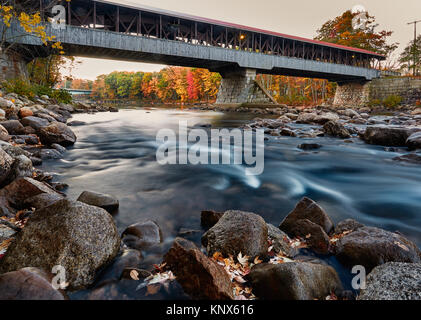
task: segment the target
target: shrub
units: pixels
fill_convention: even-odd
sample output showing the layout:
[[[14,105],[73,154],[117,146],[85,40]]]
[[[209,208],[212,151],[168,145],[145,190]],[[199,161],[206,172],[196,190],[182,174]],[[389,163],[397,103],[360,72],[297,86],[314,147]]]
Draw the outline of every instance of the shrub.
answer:
[[[378,99],[373,99],[371,100],[370,100],[368,104],[370,108],[371,107],[378,106],[382,105],[382,101]]]
[[[52,93],[51,98],[55,99],[58,103],[65,103],[67,104],[72,102],[72,96],[68,91],[61,89],[57,90],[54,90]]]
[[[13,79],[15,80],[11,80],[4,82],[4,89],[5,89],[7,93],[15,93],[19,95],[26,96],[26,97],[31,98],[35,96],[34,88],[33,87],[28,81],[21,79]]]
[[[36,95],[40,97],[44,95],[51,97],[53,93],[53,89],[47,86],[41,85],[34,85],[34,90]]]
[[[387,108],[394,108],[401,104],[402,100],[403,100],[401,96],[394,95],[390,95],[385,99],[383,101],[383,106]]]

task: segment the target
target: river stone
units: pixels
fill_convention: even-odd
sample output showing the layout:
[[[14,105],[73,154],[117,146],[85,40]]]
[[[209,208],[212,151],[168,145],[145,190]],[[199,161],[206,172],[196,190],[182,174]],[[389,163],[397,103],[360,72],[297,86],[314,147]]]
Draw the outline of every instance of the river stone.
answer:
[[[56,143],[65,146],[73,145],[76,141],[76,137],[72,130],[68,126],[63,123],[59,122],[54,122],[40,129],[39,134],[40,139],[43,144],[50,145]]]
[[[335,235],[339,235],[347,231],[351,231],[351,232],[359,229],[360,228],[364,227],[364,225],[353,219],[347,219],[340,222],[335,226],[334,233]]]
[[[232,282],[224,268],[205,255],[190,241],[180,238],[176,238],[172,247],[164,257],[164,260],[170,269],[174,274],[186,293],[190,295],[192,299],[217,300],[230,300],[234,299]]]
[[[5,109],[10,108],[14,108],[15,106],[13,102],[9,100],[5,99],[2,97],[0,97],[0,108]]]
[[[42,208],[47,207],[63,199],[63,198],[64,197],[57,193],[42,193],[35,196],[29,198],[24,201],[24,205],[29,208],[41,209]]]
[[[74,290],[84,288],[93,282],[96,272],[116,256],[120,247],[120,239],[113,219],[105,210],[79,202],[63,199],[48,207],[36,211],[30,217],[24,229],[17,235],[16,239],[9,247],[4,258],[0,260],[0,273],[10,272],[27,266],[36,267],[48,271],[58,264],[66,268],[66,279],[69,283],[69,289]]]
[[[5,120],[6,116],[6,112],[2,109],[0,109],[0,119],[1,121]]]
[[[130,226],[125,229],[122,235],[122,239],[125,245],[126,245],[130,248],[141,250],[151,247],[155,245],[159,245],[163,240],[162,232],[160,228],[156,222],[149,220],[145,220],[147,221],[137,223]]]
[[[357,299],[358,300],[421,300],[421,264],[389,262],[373,269],[373,270],[368,276],[366,282],[366,289],[363,289]]]
[[[351,267],[358,265],[364,266],[369,273],[375,267],[383,264],[387,262],[404,262],[417,263],[421,262],[421,253],[415,244],[397,233],[393,233],[385,230],[373,227],[363,227],[343,237],[336,243],[336,256],[338,260],[346,266]]]
[[[15,160],[1,148],[0,149],[0,187],[2,187],[8,180],[11,173],[14,161]]]
[[[331,121],[335,122],[339,121],[340,118],[339,117],[336,113],[328,112],[320,115],[315,118],[314,121],[315,122],[319,124],[323,125],[328,122]]]
[[[0,125],[1,125],[12,135],[20,135],[24,134],[24,127],[20,122],[19,120],[9,120],[1,122],[0,121]]]
[[[202,236],[202,243],[207,249],[207,254],[212,255],[216,252],[220,252],[224,256],[232,255],[237,256],[240,252],[244,255],[246,255],[253,259],[258,256],[262,258],[267,256],[268,244],[268,228],[263,218],[256,214],[248,212],[238,211],[226,211],[217,223]]]
[[[316,113],[305,113],[303,112],[299,114],[296,120],[297,123],[305,124],[309,124],[313,123],[318,116]]]
[[[329,235],[333,231],[334,225],[331,219],[319,205],[314,201],[306,197],[304,197],[296,206],[293,210],[282,222],[279,227],[280,229],[284,231],[288,234],[294,234],[293,230],[295,222],[299,220],[306,219],[322,227],[325,232]]]
[[[26,117],[33,116],[34,114],[31,109],[26,107],[22,107],[19,111],[18,114],[20,118],[24,118]]]
[[[98,281],[95,282],[95,287],[98,287],[106,283],[121,280],[124,270],[129,269],[138,269],[141,263],[143,258],[141,252],[137,250],[129,249],[125,249],[111,264],[98,275]]]
[[[273,249],[275,253],[277,253],[281,252],[288,257],[292,258],[298,254],[298,250],[290,245],[291,240],[286,233],[285,233],[278,228],[271,224],[267,224],[268,230],[268,237],[272,242]]]
[[[11,238],[12,237],[16,234],[16,231],[2,224],[0,224],[0,243],[7,239]]]
[[[417,132],[409,136],[406,142],[406,145],[411,148],[414,149],[416,149],[421,148],[421,132]]]
[[[388,146],[406,146],[406,143],[412,132],[406,128],[395,127],[379,126],[368,126],[364,134],[363,138],[366,143],[377,145]]]
[[[317,253],[320,254],[325,254],[325,255],[329,253],[329,249],[330,241],[328,236],[321,226],[312,222],[307,219],[301,219],[296,221],[291,229],[291,233],[296,237],[300,237],[306,240],[307,245]]]
[[[29,126],[30,127],[38,131],[39,130],[43,127],[49,125],[49,121],[46,120],[38,117],[30,116],[28,117],[26,117],[21,120],[21,124],[25,127]]]
[[[341,123],[333,121],[328,121],[328,122],[324,124],[323,129],[326,134],[330,136],[342,138],[343,139],[352,137],[350,133]]]
[[[8,144],[9,145],[1,145],[1,148],[8,154],[13,158],[19,157],[19,156],[23,155],[27,157],[29,157],[32,155],[27,151],[22,149],[22,148]]]
[[[51,282],[52,277],[41,270],[36,268],[28,267],[18,270],[0,275],[0,300],[64,300],[68,298],[61,292],[52,287]]]
[[[295,263],[271,264],[265,263],[254,266],[251,271],[246,277],[250,282],[254,294],[260,299],[273,300],[305,300],[324,299],[333,292],[337,292],[342,291],[342,285],[338,275],[332,267],[320,264],[316,264],[304,262],[293,262]]]
[[[414,164],[421,164],[421,155],[416,154],[414,153],[410,153],[412,154],[408,154],[401,156],[396,157],[392,159],[392,160],[400,162],[404,162]]]
[[[314,143],[305,143],[298,145],[298,148],[306,151],[310,150],[314,150],[319,149],[323,146],[322,145]]]
[[[209,229],[215,225],[223,215],[225,213],[221,212],[217,212],[212,210],[206,210],[201,212],[201,223],[202,227],[208,230]]]
[[[9,132],[8,132],[6,128],[1,125],[0,126],[0,140],[5,141],[6,141],[6,142],[10,140]]]
[[[15,158],[15,161],[13,165],[12,172],[12,180],[23,177],[32,177],[33,171],[33,167],[32,162],[29,158],[24,155],[20,155]]]
[[[77,201],[83,202],[84,203],[102,208],[106,210],[111,213],[118,209],[119,207],[119,201],[113,196],[106,194],[88,191],[84,191],[78,198]]]

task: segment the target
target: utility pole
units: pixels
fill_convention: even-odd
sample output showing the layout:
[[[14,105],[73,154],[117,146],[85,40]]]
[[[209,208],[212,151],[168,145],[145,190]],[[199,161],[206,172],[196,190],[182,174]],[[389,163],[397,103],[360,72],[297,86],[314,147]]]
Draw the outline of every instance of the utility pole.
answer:
[[[409,25],[413,24],[414,26],[414,41],[413,56],[414,64],[413,69],[414,67],[413,73],[414,71],[414,76],[418,75],[417,74],[416,70],[417,54],[417,23],[420,23],[421,21],[421,20],[417,20],[419,21],[414,21],[407,24]]]

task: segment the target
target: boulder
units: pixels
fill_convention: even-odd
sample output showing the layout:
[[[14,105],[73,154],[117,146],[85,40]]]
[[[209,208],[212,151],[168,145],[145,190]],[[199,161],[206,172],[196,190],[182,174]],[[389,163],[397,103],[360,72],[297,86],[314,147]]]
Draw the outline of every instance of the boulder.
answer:
[[[218,212],[211,210],[206,210],[201,212],[201,226],[207,230],[214,226],[224,214],[223,212]]]
[[[322,227],[326,234],[329,234],[333,231],[334,225],[331,219],[319,205],[314,201],[306,197],[304,197],[296,206],[293,210],[282,222],[279,227],[280,229],[284,231],[288,234],[294,234],[293,229],[295,224],[297,220],[307,219],[312,222]]]
[[[41,209],[45,207],[47,207],[63,199],[63,198],[64,197],[57,193],[43,193],[36,195],[25,200],[24,201],[24,206],[30,208]]]
[[[358,265],[364,266],[369,273],[376,266],[389,262],[404,262],[417,263],[421,262],[420,251],[415,244],[410,241],[399,234],[390,232],[374,227],[361,227],[355,231],[342,237],[336,244],[336,256],[339,261],[346,266],[351,267]]]
[[[303,112],[299,114],[296,120],[297,123],[305,124],[309,124],[314,123],[315,119],[318,117],[317,113],[305,113]]]
[[[4,257],[0,261],[0,273],[10,272],[27,266],[36,267],[50,272],[54,266],[60,265],[66,269],[66,279],[69,283],[69,290],[75,290],[80,289],[92,284],[97,271],[115,258],[120,248],[120,239],[113,218],[103,209],[78,202],[63,199],[48,207],[38,210],[31,215],[25,227],[17,236],[8,249]]]
[[[19,117],[22,119],[26,117],[33,116],[34,114],[30,108],[24,107],[20,109],[18,113]]]
[[[390,262],[372,269],[374,270],[368,275],[366,282],[366,288],[362,290],[356,300],[421,300],[421,264]]]
[[[345,115],[351,118],[359,118],[360,116],[360,114],[354,110],[352,109],[347,109],[342,113]]]
[[[364,227],[364,225],[355,220],[351,219],[347,219],[340,222],[335,226],[334,233],[335,235],[339,235],[347,231],[351,231],[351,232],[359,229],[360,228]]]
[[[314,121],[316,123],[323,125],[328,122],[331,121],[335,122],[339,121],[339,117],[336,113],[328,112],[320,115],[315,118]]]
[[[12,170],[10,180],[8,181],[12,181],[18,178],[25,177],[32,177],[33,173],[33,167],[32,162],[29,158],[24,155],[20,155],[15,158],[15,159]]]
[[[412,149],[417,149],[421,148],[421,132],[417,132],[409,136],[406,142],[406,145]]]
[[[21,120],[21,124],[25,127],[30,127],[37,131],[41,129],[42,127],[47,126],[49,125],[49,121],[38,117],[33,116],[30,116],[26,117]]]
[[[122,239],[124,244],[133,249],[142,250],[162,243],[163,239],[162,232],[160,228],[156,222],[149,220],[145,220],[147,221],[137,223],[130,226],[126,228],[122,234]]]
[[[27,267],[19,270],[0,275],[0,300],[63,300],[67,299],[64,293],[52,287],[51,282],[52,277],[48,274],[41,270],[36,268]]]
[[[328,121],[328,122],[324,124],[323,129],[326,134],[330,136],[342,138],[343,139],[352,137],[350,133],[341,123],[333,121]]]
[[[164,257],[164,260],[170,269],[174,274],[186,293],[190,295],[192,299],[217,300],[230,300],[234,299],[233,294],[233,287],[230,279],[224,268],[211,259],[207,257],[190,241],[180,238],[176,238],[172,247]]]
[[[14,160],[12,157],[1,148],[0,149],[0,188],[5,184],[8,182],[10,174],[11,174],[13,166]]]
[[[279,253],[281,252],[288,257],[292,258],[298,254],[298,250],[290,245],[291,240],[286,233],[285,233],[278,228],[271,224],[267,224],[268,230],[268,237],[272,242],[273,249],[275,253]]]
[[[295,263],[271,264],[265,263],[254,266],[251,271],[246,277],[250,282],[254,294],[260,299],[273,300],[305,300],[324,299],[333,292],[337,292],[342,291],[342,285],[336,272],[332,267],[320,264],[316,264],[304,262],[293,262]]]
[[[329,254],[329,249],[330,241],[328,236],[322,227],[318,224],[314,223],[307,219],[301,219],[296,221],[292,227],[290,232],[296,237],[300,237],[306,240],[307,245],[317,253],[320,254]]]
[[[43,144],[50,145],[56,143],[65,146],[73,145],[76,141],[76,137],[72,130],[68,126],[63,123],[59,122],[54,122],[40,129],[39,134],[40,139]]]
[[[119,208],[119,201],[113,196],[106,194],[88,191],[84,191],[78,198],[77,201],[83,202],[84,203],[102,208],[106,210],[111,213],[115,211]]]
[[[407,141],[413,132],[406,128],[385,126],[368,126],[363,136],[364,141],[369,144],[379,145],[386,146],[406,146]]]
[[[60,159],[62,159],[64,155],[57,150],[55,149],[39,149],[39,150],[33,153],[34,156],[41,159],[41,160]]]
[[[5,141],[6,141],[6,142],[10,140],[9,132],[8,132],[6,128],[4,128],[1,124],[0,127],[0,140]]]
[[[322,146],[320,144],[314,143],[305,143],[298,145],[298,148],[306,151],[320,149]]]
[[[0,125],[1,125],[12,135],[21,135],[25,133],[24,127],[20,122],[19,120],[9,120],[1,122],[0,121]]]
[[[268,229],[266,223],[262,217],[254,213],[239,211],[227,211],[214,226],[205,233],[202,238],[202,244],[206,247],[208,255],[212,255],[216,252],[220,252],[224,256],[232,255],[237,256],[240,252],[244,255],[246,255],[253,259],[258,256],[262,258],[267,255],[268,245]]]

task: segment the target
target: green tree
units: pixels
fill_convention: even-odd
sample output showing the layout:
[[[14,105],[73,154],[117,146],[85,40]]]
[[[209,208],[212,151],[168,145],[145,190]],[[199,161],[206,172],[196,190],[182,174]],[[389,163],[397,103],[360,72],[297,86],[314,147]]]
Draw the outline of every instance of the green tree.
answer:
[[[414,47],[414,40],[411,41],[404,50],[401,54],[400,57],[399,61],[402,65],[402,69],[407,69],[408,73],[415,68],[416,72],[416,74],[420,74],[421,70],[421,36],[420,34],[417,38]],[[414,56],[415,58],[415,64],[414,61]]]

